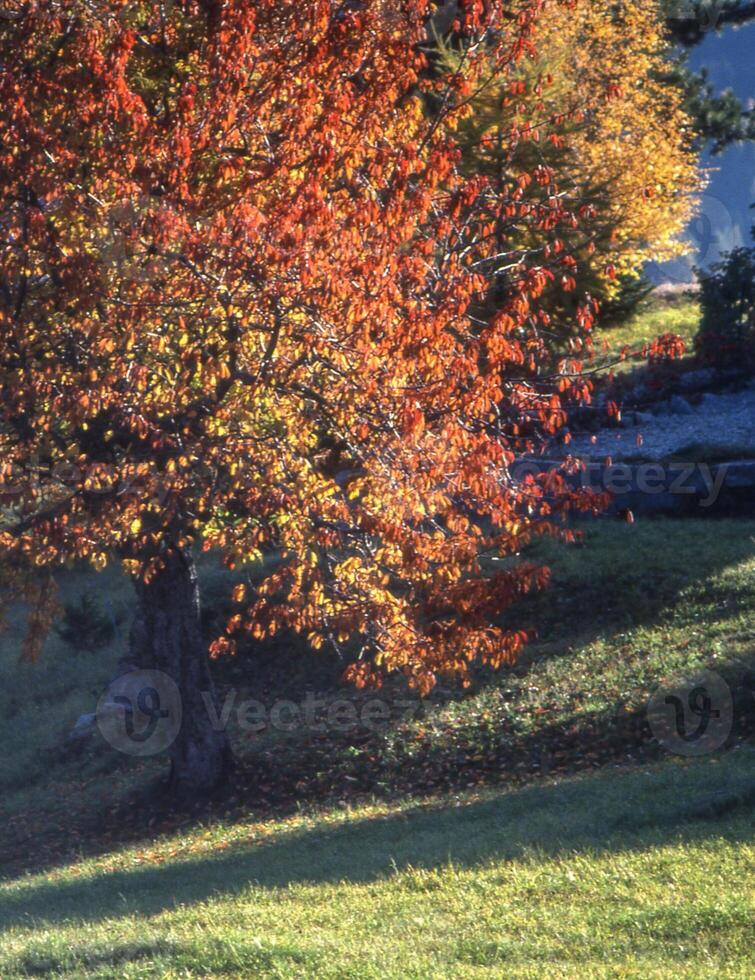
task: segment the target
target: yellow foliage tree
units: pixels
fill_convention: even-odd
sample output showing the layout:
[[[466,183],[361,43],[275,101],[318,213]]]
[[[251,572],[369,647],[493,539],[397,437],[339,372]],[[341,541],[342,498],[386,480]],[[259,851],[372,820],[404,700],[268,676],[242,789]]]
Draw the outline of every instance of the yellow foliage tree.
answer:
[[[559,185],[576,193],[586,207],[595,209],[596,219],[590,222],[590,240],[570,242],[568,251],[580,258],[576,294],[587,290],[600,299],[614,300],[622,287],[638,278],[647,260],[663,261],[687,252],[684,232],[704,183],[694,143],[694,126],[683,107],[683,92],[667,81],[669,46],[659,3],[652,0],[575,0],[571,3],[549,3],[538,26],[537,55],[519,65],[519,79],[535,86],[521,90],[509,79],[481,87],[471,98],[471,112],[462,122],[468,167],[504,176],[520,169],[523,160],[540,159],[556,173]],[[540,102],[540,114],[551,138],[541,141],[539,131],[524,127],[515,153],[498,138],[498,126],[507,111],[533,89]],[[459,64],[465,53],[441,40],[441,59],[447,68]],[[553,118],[567,119],[553,137]],[[532,118],[532,106],[522,106],[522,117]]]

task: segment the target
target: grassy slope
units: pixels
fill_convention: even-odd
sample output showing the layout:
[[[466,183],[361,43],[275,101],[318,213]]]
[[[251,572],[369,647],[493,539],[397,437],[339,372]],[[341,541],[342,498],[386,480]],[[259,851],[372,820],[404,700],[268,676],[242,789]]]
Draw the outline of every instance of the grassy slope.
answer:
[[[637,351],[658,337],[666,333],[678,334],[684,340],[688,354],[694,350],[694,338],[699,328],[700,316],[700,307],[695,299],[686,299],[667,302],[650,299],[644,308],[621,325],[604,329],[598,329],[596,333],[596,350],[600,352],[600,345],[605,341],[610,345],[612,354],[599,354],[599,361],[612,361],[618,352],[625,346]],[[637,362],[626,361],[615,368],[619,372],[631,369]]]
[[[286,819],[258,808],[191,823],[135,845],[99,845],[95,857],[61,859],[49,873],[7,880],[0,888],[0,976],[483,976],[649,976],[750,976],[753,972],[753,746],[697,762],[616,768],[620,755],[589,758],[617,717],[639,711],[660,679],[707,664],[725,672],[731,660],[752,664],[755,653],[755,520],[590,524],[585,548],[557,552],[542,542],[534,556],[554,563],[555,586],[519,614],[539,627],[541,636],[525,663],[459,699],[449,692],[402,727],[374,736],[367,747],[326,739],[313,763],[323,789],[321,767],[330,767],[321,797],[303,791],[304,810]],[[75,839],[65,817],[79,808],[93,810],[156,771],[95,750],[75,755],[60,748],[61,735],[92,702],[120,650],[118,643],[88,664],[83,691],[77,659],[55,637],[41,666],[17,668],[18,634],[11,629],[0,646],[1,734],[7,747],[0,773],[4,821],[0,842],[40,850],[57,821],[69,845]],[[270,758],[274,777],[298,771],[311,747],[305,733],[243,741],[236,732],[237,749],[254,766]],[[68,590],[102,589],[117,608],[129,598],[121,579],[108,575],[68,580]],[[565,750],[546,767],[555,778],[532,783],[542,765],[542,736]],[[520,764],[527,785],[501,790],[463,788],[514,777]],[[743,800],[728,816],[707,805],[710,799]],[[601,773],[574,779],[569,770],[608,763]],[[423,809],[410,795],[434,795],[434,806]],[[507,769],[496,774],[504,745]]]
[[[604,333],[619,344],[637,344],[648,342],[665,333],[679,334],[690,347],[693,343],[694,337],[699,327],[700,313],[699,302],[695,299],[685,299],[673,301],[651,300],[647,301],[644,308],[632,317],[624,324],[606,329]]]

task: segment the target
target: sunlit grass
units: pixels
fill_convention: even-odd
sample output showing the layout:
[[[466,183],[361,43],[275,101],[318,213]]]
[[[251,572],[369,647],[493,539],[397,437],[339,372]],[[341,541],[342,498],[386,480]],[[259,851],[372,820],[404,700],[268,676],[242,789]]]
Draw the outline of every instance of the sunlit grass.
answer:
[[[668,333],[679,335],[685,343],[687,357],[694,351],[694,340],[699,328],[701,314],[699,303],[692,298],[673,302],[651,301],[640,311],[620,325],[603,328],[598,326],[595,333],[596,349],[599,364],[613,364],[623,347],[629,347],[631,351],[640,350],[660,336]],[[630,370],[637,362],[631,359],[615,365],[615,371]],[[603,350],[604,343],[609,346],[609,350]]]
[[[750,976],[753,968],[752,926],[755,853],[752,837],[752,749],[743,748],[717,760],[631,772],[620,771],[511,792],[456,796],[431,806],[368,806],[246,826],[218,824],[95,860],[71,864],[52,875],[31,877],[0,886],[0,974],[5,978],[28,976],[109,977],[542,977]],[[729,817],[710,821],[695,819],[701,799],[740,793],[742,802]]]

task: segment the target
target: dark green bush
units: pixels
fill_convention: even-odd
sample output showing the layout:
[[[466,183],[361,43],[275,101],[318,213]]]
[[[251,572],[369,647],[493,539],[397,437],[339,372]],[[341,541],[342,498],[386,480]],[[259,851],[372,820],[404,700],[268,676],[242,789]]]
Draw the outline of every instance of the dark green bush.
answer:
[[[61,623],[54,628],[57,634],[76,651],[94,652],[110,645],[115,637],[116,628],[122,617],[115,617],[104,611],[97,597],[88,592],[83,594],[74,602],[65,604]]]
[[[727,254],[706,273],[698,273],[700,279],[702,316],[700,329],[695,341],[697,352],[702,359],[713,366],[755,368],[755,249],[741,247]]]

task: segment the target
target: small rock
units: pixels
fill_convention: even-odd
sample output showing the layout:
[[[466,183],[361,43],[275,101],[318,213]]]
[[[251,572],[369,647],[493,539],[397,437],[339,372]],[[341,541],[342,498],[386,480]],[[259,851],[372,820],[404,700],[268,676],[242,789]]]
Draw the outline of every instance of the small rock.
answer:
[[[87,713],[80,716],[68,736],[69,741],[78,742],[88,739],[94,734],[97,726],[97,717],[96,713]]]
[[[725,469],[725,474],[726,486],[730,488],[743,489],[750,489],[755,493],[755,462],[747,460],[730,462],[723,465]]]
[[[655,416],[664,416],[670,414],[671,410],[669,401],[663,401],[656,404],[652,409],[652,414]]]
[[[711,386],[715,380],[715,372],[710,369],[700,369],[702,370],[690,371],[682,374],[679,379],[679,385],[682,390],[690,392],[702,390]]]
[[[741,796],[733,792],[721,791],[700,799],[689,811],[689,815],[697,819],[715,819],[730,813],[739,807],[743,801]]]
[[[623,428],[630,428],[647,424],[654,421],[654,416],[648,412],[636,411],[623,411],[621,424]]]
[[[678,415],[693,415],[694,411],[692,407],[686,399],[679,395],[675,395],[670,399],[669,406],[669,410],[671,414]]]
[[[747,374],[740,368],[731,368],[720,371],[718,376],[721,381],[725,383],[730,383],[736,386],[741,386],[746,380]]]

